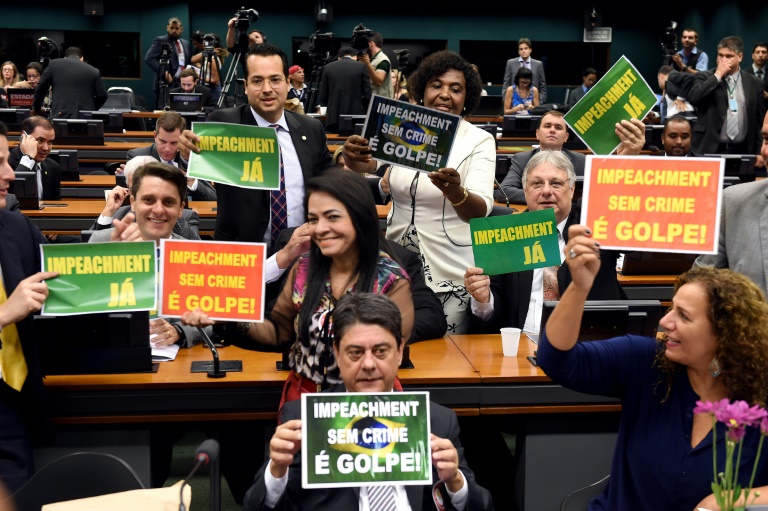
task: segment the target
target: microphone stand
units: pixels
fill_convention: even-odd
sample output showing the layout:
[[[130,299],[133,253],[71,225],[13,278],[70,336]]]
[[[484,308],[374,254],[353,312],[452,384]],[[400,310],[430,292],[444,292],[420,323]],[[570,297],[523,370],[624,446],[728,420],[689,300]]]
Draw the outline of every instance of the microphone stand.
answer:
[[[215,345],[208,335],[202,327],[197,327],[205,344],[211,351],[213,359],[212,363],[202,361],[192,362],[191,372],[207,372],[208,378],[221,378],[225,377],[227,372],[242,372],[242,360],[220,361],[217,350]]]
[[[510,209],[510,202],[509,198],[505,192],[504,191],[500,183],[494,177],[494,182],[503,196],[505,200],[506,207]]]

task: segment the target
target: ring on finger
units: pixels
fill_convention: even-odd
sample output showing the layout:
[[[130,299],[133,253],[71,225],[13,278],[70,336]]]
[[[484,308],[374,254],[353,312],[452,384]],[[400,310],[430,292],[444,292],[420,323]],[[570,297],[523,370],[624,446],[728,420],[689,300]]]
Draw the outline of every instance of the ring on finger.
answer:
[[[446,180],[444,183],[444,187],[446,188],[450,185],[449,184]]]
[[[569,256],[571,259],[575,259],[577,256],[576,252],[572,249],[570,249],[569,252]]]

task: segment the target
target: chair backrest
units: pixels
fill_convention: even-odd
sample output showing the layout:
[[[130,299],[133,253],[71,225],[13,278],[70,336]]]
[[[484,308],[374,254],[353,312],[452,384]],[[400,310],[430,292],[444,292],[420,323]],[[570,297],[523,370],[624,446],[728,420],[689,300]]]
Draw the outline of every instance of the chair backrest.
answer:
[[[604,490],[608,483],[610,475],[608,475],[598,481],[571,493],[564,498],[561,504],[560,511],[587,511],[590,501]]]
[[[105,164],[104,169],[108,174],[115,175],[116,172],[119,168],[121,164],[125,163],[126,162],[118,161],[112,161],[114,162],[109,162]]]
[[[20,488],[10,498],[14,502],[17,511],[39,511],[43,505],[51,503],[145,488],[137,473],[123,460],[111,454],[88,452],[79,452],[62,456],[40,469]]]

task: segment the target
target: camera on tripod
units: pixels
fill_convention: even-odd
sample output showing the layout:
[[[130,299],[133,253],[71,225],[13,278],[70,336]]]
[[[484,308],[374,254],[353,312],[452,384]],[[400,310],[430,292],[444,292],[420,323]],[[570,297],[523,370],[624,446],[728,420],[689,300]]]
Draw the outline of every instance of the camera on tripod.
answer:
[[[258,21],[259,17],[259,13],[254,9],[246,9],[243,7],[235,13],[236,21],[236,28],[243,32],[247,31],[251,22]]]
[[[367,28],[360,22],[353,30],[351,41],[352,48],[356,50],[359,55],[366,53],[368,49],[368,44],[369,38],[373,36],[373,31]]]
[[[397,57],[398,63],[398,68],[404,68],[408,66],[409,50],[407,49],[397,49],[393,51]]]
[[[677,37],[675,31],[677,27],[677,22],[671,20],[670,26],[666,27],[660,38],[662,48],[663,60],[663,65],[670,65],[672,61],[672,57],[677,51]]]
[[[202,40],[203,44],[203,52],[207,51],[212,53],[215,48],[217,41],[217,36],[212,33],[208,33],[203,36]]]
[[[325,63],[330,55],[335,51],[338,51],[335,48],[336,45],[333,39],[333,33],[321,33],[318,31],[309,36],[309,54],[312,59],[318,59],[323,61],[321,65]]]

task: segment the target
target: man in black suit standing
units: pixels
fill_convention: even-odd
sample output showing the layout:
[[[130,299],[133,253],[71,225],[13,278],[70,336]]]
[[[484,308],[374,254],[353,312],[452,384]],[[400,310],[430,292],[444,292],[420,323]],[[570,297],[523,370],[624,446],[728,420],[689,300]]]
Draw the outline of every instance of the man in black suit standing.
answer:
[[[83,55],[80,49],[76,47],[71,47],[66,50],[64,58],[52,60],[44,71],[36,88],[33,106],[35,112],[39,113],[50,88],[52,92],[50,113],[49,118],[78,118],[81,110],[92,111],[97,110],[106,102],[108,95],[103,83],[99,70],[92,66],[83,62]]]
[[[217,103],[211,93],[211,89],[198,83],[198,75],[194,68],[188,68],[180,72],[180,86],[169,91],[171,93],[198,93],[202,94],[201,101],[203,109],[209,111],[218,107]]]
[[[392,392],[403,353],[404,340],[400,337],[401,319],[399,309],[387,296],[369,293],[346,294],[333,310],[334,331],[333,348],[343,383],[332,388],[327,392]],[[302,489],[301,438],[302,427],[312,427],[301,420],[299,400],[285,403],[280,418],[281,422],[270,442],[269,460],[258,472],[254,483],[246,495],[243,510],[250,511],[269,509],[291,510],[310,509],[316,511],[374,509],[370,487],[311,489]],[[494,509],[490,493],[476,482],[474,474],[467,464],[459,437],[459,426],[455,412],[436,403],[429,402],[431,470],[435,486],[391,484],[387,489],[392,491],[388,500],[391,507],[376,507],[376,509],[403,509],[409,506],[411,510],[446,509],[477,511]]]
[[[287,227],[295,227],[305,223],[304,201],[304,180],[317,175],[334,164],[327,146],[326,133],[320,121],[311,117],[284,110],[284,105],[288,91],[287,75],[288,71],[287,58],[282,49],[268,43],[250,47],[246,60],[248,75],[246,82],[247,105],[216,110],[208,116],[207,121],[232,123],[266,127],[278,126],[278,140],[284,164],[285,188],[287,212]],[[270,191],[247,189],[224,184],[216,184],[218,206],[214,239],[225,241],[272,242],[272,218],[270,206]],[[190,151],[200,152],[195,143],[200,139],[189,130],[185,130],[179,140],[179,149],[186,160]]]
[[[25,119],[21,125],[22,132],[20,145],[11,150],[8,162],[15,171],[35,171],[38,176],[38,191],[41,200],[61,200],[61,169],[58,163],[47,157],[52,149],[55,136],[53,126],[49,120],[41,116],[32,116]]]
[[[758,154],[762,143],[760,130],[766,111],[766,105],[763,99],[764,86],[761,80],[754,75],[741,70],[740,66],[743,56],[743,42],[738,36],[729,36],[722,39],[717,46],[717,67],[711,70],[697,73],[687,99],[697,108],[697,121],[694,126],[692,147],[694,152],[701,154],[715,153],[720,154]],[[762,157],[758,155],[758,166],[762,166]]]
[[[371,82],[366,65],[356,60],[356,50],[350,47],[345,47],[338,50],[338,60],[326,65],[323,71],[320,88],[319,100],[320,104],[326,106],[326,132],[338,133],[339,115],[362,115],[366,114],[372,91]]]
[[[191,47],[189,41],[181,38],[183,26],[179,18],[173,17],[168,20],[167,35],[155,37],[145,56],[145,61],[155,73],[156,77],[152,87],[156,94],[156,107],[160,108],[165,105],[165,97],[158,97],[161,91],[157,84],[161,83],[169,89],[179,87],[180,72],[190,63],[192,55]],[[163,51],[164,49],[168,57],[168,65],[161,69]]]
[[[157,119],[154,143],[148,146],[129,150],[126,155],[128,161],[137,156],[148,155],[163,163],[169,164],[180,169],[186,174],[187,161],[180,156],[179,149],[179,138],[186,127],[186,120],[176,112],[169,111],[164,113]],[[188,177],[188,199],[194,201],[215,201],[218,195],[212,185],[206,181]]]
[[[0,268],[2,275],[0,286],[0,365],[2,369],[0,379],[0,480],[11,493],[18,489],[34,472],[32,449],[33,437],[47,431],[50,424],[43,396],[44,391],[39,361],[36,354],[33,321],[33,316],[42,306],[48,295],[45,279],[56,277],[56,273],[38,271],[41,266],[40,245],[47,243],[39,230],[31,224],[26,216],[5,210],[7,192],[14,173],[8,162],[7,127],[0,122]]]
[[[470,333],[498,333],[500,327],[517,327],[527,333],[538,334],[542,308],[544,300],[557,300],[571,281],[571,275],[565,263],[549,267],[491,276],[484,275],[481,268],[471,267],[466,270],[464,284],[470,295]],[[561,253],[559,263],[564,259],[563,249],[568,240],[568,228],[580,220],[580,208],[572,202],[576,178],[571,161],[560,151],[542,151],[532,157],[522,173],[528,212],[554,208]],[[603,250],[601,254],[601,266],[588,299],[618,300],[627,298],[617,279],[616,268],[618,252]],[[644,141],[644,137],[634,137],[633,150],[639,151]]]
[[[748,73],[753,74],[763,82],[763,99],[768,103],[768,66],[765,65],[768,63],[768,42],[757,42],[753,48],[752,58],[753,62],[752,65],[745,70]]]

